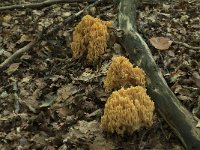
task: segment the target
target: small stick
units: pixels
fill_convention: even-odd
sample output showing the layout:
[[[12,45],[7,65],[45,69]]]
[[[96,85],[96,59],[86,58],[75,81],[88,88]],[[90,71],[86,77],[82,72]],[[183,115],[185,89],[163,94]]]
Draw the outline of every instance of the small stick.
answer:
[[[22,48],[18,50],[9,57],[2,63],[0,65],[0,71],[9,66],[13,61],[21,56],[22,56],[23,53],[31,49],[37,42],[37,40],[34,40]]]
[[[172,41],[176,44],[177,44],[185,46],[187,48],[195,50],[200,50],[200,47],[197,47],[191,46],[185,43],[177,41]]]
[[[49,6],[54,4],[65,3],[80,2],[93,2],[96,0],[46,0],[46,1],[38,3],[36,3],[22,4],[16,5],[6,6],[0,7],[0,11],[10,10],[19,9],[34,8],[40,8]]]
[[[21,99],[18,95],[19,92],[18,87],[18,83],[16,80],[13,85],[13,89],[15,101],[14,108],[15,106],[15,113],[18,114],[20,110],[20,107]]]

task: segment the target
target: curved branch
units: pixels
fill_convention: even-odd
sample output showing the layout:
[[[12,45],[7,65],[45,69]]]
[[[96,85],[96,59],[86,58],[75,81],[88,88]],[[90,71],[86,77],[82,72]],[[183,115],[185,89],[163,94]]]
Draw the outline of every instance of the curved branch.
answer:
[[[49,6],[54,4],[65,3],[80,2],[93,2],[96,0],[46,0],[46,1],[38,3],[34,3],[22,4],[16,5],[6,6],[0,7],[0,11],[10,10],[19,9],[34,8],[40,8]]]
[[[181,105],[179,101],[174,94],[170,89],[167,84],[162,74],[156,64],[154,60],[150,50],[148,46],[143,39],[139,34],[136,29],[136,5],[139,0],[121,0],[119,7],[119,28],[124,31],[124,36],[120,39],[121,43],[129,55],[130,60],[131,60],[145,71],[147,75],[147,79],[148,83],[147,87],[147,91],[150,96],[154,102],[157,110],[169,125],[181,141],[185,147],[189,150],[200,150],[200,129],[196,127],[197,122],[189,111],[185,107]]]

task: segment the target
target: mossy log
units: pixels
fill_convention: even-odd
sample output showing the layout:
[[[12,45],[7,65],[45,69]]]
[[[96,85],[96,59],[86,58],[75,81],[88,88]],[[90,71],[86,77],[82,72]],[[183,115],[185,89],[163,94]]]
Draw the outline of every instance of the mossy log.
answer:
[[[197,123],[191,113],[182,105],[168,86],[162,74],[156,64],[153,58],[150,50],[148,46],[143,39],[138,33],[136,27],[136,14],[137,4],[139,0],[121,0],[119,4],[119,8],[118,25],[119,29],[125,31],[120,41],[129,56],[129,59],[144,70],[146,73],[148,82],[147,87],[148,93],[154,102],[157,110],[169,125],[184,145],[186,149],[191,150],[200,150],[200,129],[195,127]]]

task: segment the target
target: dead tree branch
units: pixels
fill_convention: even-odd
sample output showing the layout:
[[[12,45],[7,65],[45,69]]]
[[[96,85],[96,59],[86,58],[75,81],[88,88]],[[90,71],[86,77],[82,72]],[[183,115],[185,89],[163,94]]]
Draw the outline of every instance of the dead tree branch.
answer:
[[[146,72],[148,84],[147,85],[147,91],[150,96],[154,102],[156,106],[157,110],[169,125],[184,145],[186,149],[191,150],[200,150],[200,129],[196,127],[197,122],[189,111],[182,105],[168,86],[161,72],[157,66],[154,60],[150,50],[148,46],[140,35],[137,31],[136,26],[136,6],[139,0],[121,0],[119,7],[119,16],[118,21],[119,25],[119,29],[124,31],[124,36],[119,40],[129,55],[130,60],[140,67]]]
[[[10,10],[19,9],[25,9],[29,8],[34,9],[32,8],[38,9],[40,8],[49,6],[55,4],[65,3],[80,2],[95,2],[95,0],[46,0],[46,1],[38,3],[34,3],[22,4],[16,5],[6,6],[0,7],[0,11]]]

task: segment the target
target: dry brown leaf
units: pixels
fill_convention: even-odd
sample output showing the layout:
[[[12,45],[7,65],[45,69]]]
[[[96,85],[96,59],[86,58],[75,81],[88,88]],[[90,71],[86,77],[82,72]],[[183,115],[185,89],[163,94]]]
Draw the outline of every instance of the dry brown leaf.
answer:
[[[77,87],[71,84],[67,84],[69,85],[66,85],[60,88],[60,90],[59,88],[57,92],[58,98],[57,96],[56,102],[58,103],[62,101],[66,101],[70,99],[68,98],[79,91],[79,89]]]
[[[199,73],[195,71],[195,72],[192,73],[194,83],[195,83],[198,88],[200,88],[200,77]]]
[[[178,95],[177,98],[182,101],[192,101],[192,98],[188,96],[180,95]]]
[[[149,39],[151,40],[150,41],[153,46],[157,49],[161,50],[165,50],[169,49],[170,45],[171,47],[172,42],[169,38],[163,37],[153,37]]]
[[[200,120],[199,120],[196,126],[198,128],[200,128]]]
[[[29,83],[32,78],[32,76],[28,76],[24,77],[21,81],[23,83]]]
[[[75,80],[88,82],[91,80],[96,77],[94,73],[92,73],[92,70],[88,68],[87,69],[86,67],[85,72],[84,72]]]

